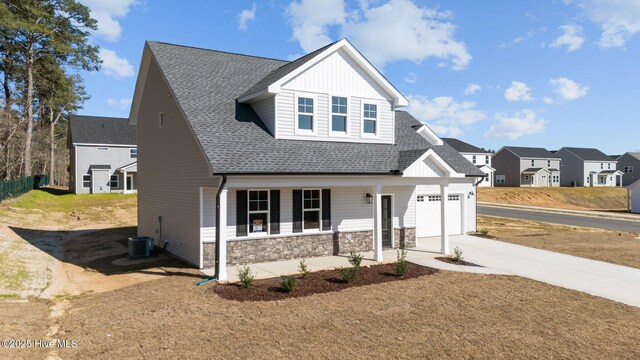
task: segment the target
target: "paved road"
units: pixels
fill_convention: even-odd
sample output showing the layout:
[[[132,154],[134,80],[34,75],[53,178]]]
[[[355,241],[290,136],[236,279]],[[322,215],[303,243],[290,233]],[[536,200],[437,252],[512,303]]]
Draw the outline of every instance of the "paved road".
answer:
[[[622,266],[524,246],[470,236],[450,236],[450,248],[458,246],[463,250],[465,260],[503,273],[517,275],[528,278],[606,298],[627,304],[640,307],[640,269]],[[440,248],[440,238],[419,238],[417,244],[418,250],[422,249],[433,252],[438,252]]]
[[[478,205],[478,214],[485,215],[520,219],[576,226],[598,228],[609,230],[629,232],[640,233],[640,221],[625,220],[577,215],[561,213],[555,213],[515,209],[511,208],[504,208]]]

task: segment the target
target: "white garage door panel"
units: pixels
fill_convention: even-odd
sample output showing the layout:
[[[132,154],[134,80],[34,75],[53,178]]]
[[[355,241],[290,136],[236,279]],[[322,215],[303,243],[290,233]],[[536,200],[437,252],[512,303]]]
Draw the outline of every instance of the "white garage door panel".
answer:
[[[440,195],[418,195],[416,204],[417,236],[420,237],[439,236],[441,233],[441,218],[440,213],[441,199]],[[449,195],[446,218],[447,218],[447,226],[449,234],[462,234],[462,204],[461,195]]]

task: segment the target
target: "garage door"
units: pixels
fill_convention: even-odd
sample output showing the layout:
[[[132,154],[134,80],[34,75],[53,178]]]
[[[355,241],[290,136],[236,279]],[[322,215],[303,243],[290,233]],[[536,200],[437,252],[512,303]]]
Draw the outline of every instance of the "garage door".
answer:
[[[441,233],[441,218],[440,213],[441,199],[441,195],[418,195],[416,205],[417,237],[439,236]],[[462,202],[461,195],[453,194],[448,197],[447,211],[447,227],[450,235],[462,234]]]

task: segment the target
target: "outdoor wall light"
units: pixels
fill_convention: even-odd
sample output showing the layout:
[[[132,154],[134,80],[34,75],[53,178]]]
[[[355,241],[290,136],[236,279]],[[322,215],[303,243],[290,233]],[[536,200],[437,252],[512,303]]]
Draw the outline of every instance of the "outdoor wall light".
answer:
[[[373,196],[371,193],[366,193],[366,200],[368,204],[372,204]]]
[[[470,191],[469,194],[469,196],[474,196],[474,192],[472,191]]]

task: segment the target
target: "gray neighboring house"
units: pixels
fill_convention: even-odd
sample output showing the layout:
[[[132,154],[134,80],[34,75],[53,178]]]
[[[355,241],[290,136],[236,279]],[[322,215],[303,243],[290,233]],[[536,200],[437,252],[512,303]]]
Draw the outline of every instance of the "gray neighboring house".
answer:
[[[560,186],[560,158],[547,150],[542,148],[505,146],[494,154],[492,160],[495,171],[495,178],[494,182],[495,186],[524,187],[556,187]]]
[[[137,155],[136,127],[129,125],[127,118],[121,118],[71,115],[69,125],[68,144],[70,155],[69,177],[70,181],[70,191],[76,194],[103,193],[137,193]]]
[[[564,147],[557,151],[556,156],[560,157],[562,161],[562,167],[561,186],[568,186],[587,187],[592,186],[621,186],[623,173],[617,169],[617,161],[597,149],[590,148]]]
[[[640,179],[640,152],[627,152],[617,158],[617,170],[622,171],[622,186],[628,186],[633,184]]]
[[[413,247],[420,236],[438,236],[441,240],[443,254],[448,252],[448,235],[467,233],[476,229],[475,184],[484,174],[409,113],[397,109],[409,103],[347,40],[339,40],[292,62],[157,42],[146,42],[131,108],[130,123],[137,125],[139,146],[138,217],[138,235],[152,237],[170,253],[199,268],[215,267],[218,280],[226,280],[227,265],[232,265],[368,251],[373,251],[375,261],[382,261],[383,248]]]

